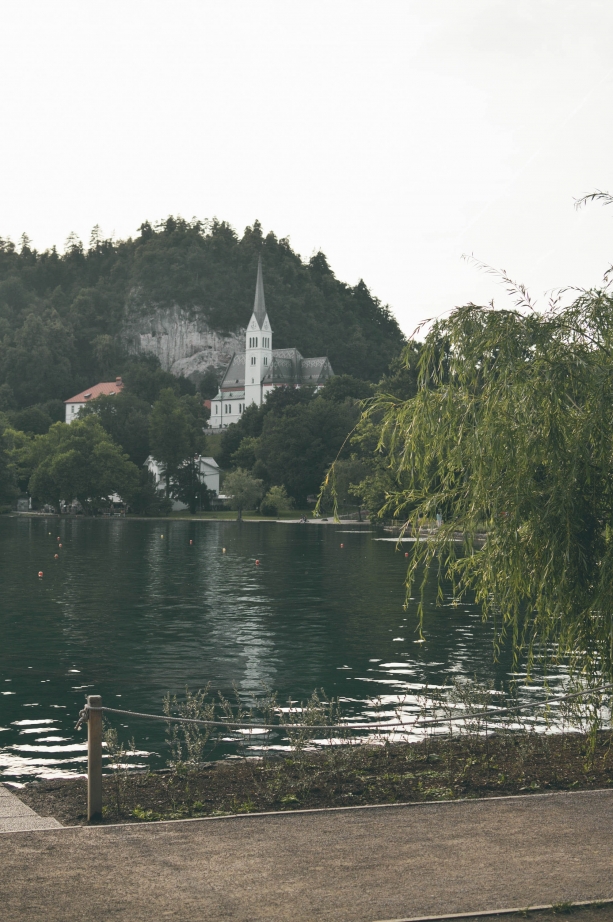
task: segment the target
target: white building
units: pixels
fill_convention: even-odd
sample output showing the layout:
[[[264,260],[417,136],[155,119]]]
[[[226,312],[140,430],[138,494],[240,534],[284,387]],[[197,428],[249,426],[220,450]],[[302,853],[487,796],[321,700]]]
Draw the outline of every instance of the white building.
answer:
[[[219,496],[220,476],[219,468],[214,458],[198,456],[196,458],[197,473],[200,483],[204,484],[206,488],[213,491]],[[149,456],[145,462],[149,472],[153,474],[156,484],[159,490],[165,490],[165,470],[164,465],[154,459],[153,456]],[[189,508],[186,504],[175,500],[173,503],[173,511],[179,511]]]
[[[262,405],[267,395],[273,388],[283,386],[295,387],[308,386],[321,387],[334,373],[327,357],[304,359],[298,350],[293,348],[276,350],[272,348],[272,331],[265,305],[261,258],[258,262],[256,289],[253,312],[245,333],[245,352],[234,354],[225,374],[216,397],[210,401],[211,416],[209,422],[210,428],[218,430],[238,421],[247,406],[251,404]]]
[[[114,395],[120,393],[124,385],[121,377],[117,377],[114,382],[101,382],[65,401],[65,422],[69,424],[76,419],[81,408],[98,397],[104,395]]]

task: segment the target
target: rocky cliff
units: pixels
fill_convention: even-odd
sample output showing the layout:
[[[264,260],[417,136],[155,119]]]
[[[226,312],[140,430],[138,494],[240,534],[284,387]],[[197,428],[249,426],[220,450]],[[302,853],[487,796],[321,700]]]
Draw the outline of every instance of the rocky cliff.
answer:
[[[245,344],[245,330],[240,330],[235,333],[225,334],[212,330],[202,318],[194,318],[178,306],[167,309],[151,310],[128,318],[125,323],[122,338],[128,350],[133,354],[146,353],[157,356],[163,369],[177,375],[181,374],[198,383],[207,369],[212,367],[218,373],[227,367],[234,352],[243,352]]]

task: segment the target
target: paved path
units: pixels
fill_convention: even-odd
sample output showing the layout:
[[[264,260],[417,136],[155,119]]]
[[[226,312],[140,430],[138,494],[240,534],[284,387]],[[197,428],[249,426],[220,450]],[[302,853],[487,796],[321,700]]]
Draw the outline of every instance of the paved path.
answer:
[[[153,824],[100,827],[75,827],[0,835],[0,901],[2,922],[149,922],[168,919],[188,922],[371,922],[420,916],[613,897],[613,790],[419,805],[207,819]]]
[[[0,833],[58,828],[62,828],[58,821],[50,817],[41,817],[25,804],[6,787],[0,783]]]

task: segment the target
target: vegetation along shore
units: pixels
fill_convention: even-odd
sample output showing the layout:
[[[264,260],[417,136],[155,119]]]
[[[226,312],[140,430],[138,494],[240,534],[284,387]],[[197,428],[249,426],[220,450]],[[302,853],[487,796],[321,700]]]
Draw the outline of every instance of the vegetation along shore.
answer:
[[[613,734],[603,731],[594,738],[580,733],[499,735],[426,740],[420,743],[331,747],[319,752],[296,752],[282,756],[226,760],[197,766],[179,765],[161,772],[139,772],[117,769],[103,777],[103,823],[126,823],[242,813],[416,802],[604,788],[613,784]],[[53,816],[65,825],[86,824],[87,782],[82,778],[32,782],[19,790],[19,797],[41,815]]]

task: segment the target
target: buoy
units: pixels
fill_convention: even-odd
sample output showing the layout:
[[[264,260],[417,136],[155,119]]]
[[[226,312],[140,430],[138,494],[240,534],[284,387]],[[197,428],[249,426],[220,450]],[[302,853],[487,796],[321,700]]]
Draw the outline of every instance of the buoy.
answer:
[[[50,531],[49,533],[48,533],[50,537],[52,534]]]
[[[409,553],[407,552],[405,552],[405,558],[408,558],[409,557]]]
[[[164,536],[163,535],[162,533],[160,536],[160,537],[162,540]]]
[[[340,546],[340,548],[344,548],[344,543],[341,543]]]
[[[191,538],[189,543],[191,547],[192,544],[193,546],[193,541]]]
[[[38,576],[39,578],[43,578],[43,571],[39,571],[38,574]]]
[[[255,565],[258,566],[260,565],[260,563],[259,559],[256,559],[255,561]]]
[[[226,549],[224,546],[222,549],[222,553],[226,554],[224,553],[226,553]]]
[[[61,548],[63,547],[62,543],[59,543],[58,547]]]
[[[58,535],[56,540],[59,542],[61,539],[60,535],[59,537]]]
[[[54,557],[54,559],[59,559],[59,554],[55,554]]]

